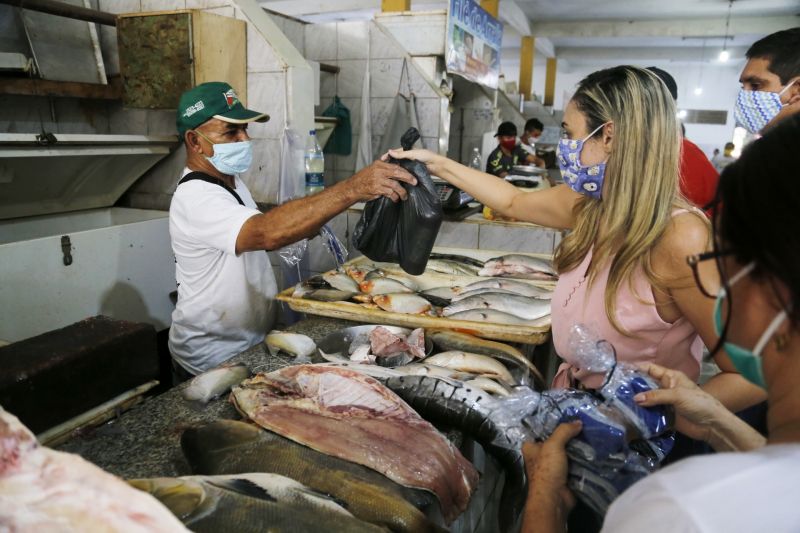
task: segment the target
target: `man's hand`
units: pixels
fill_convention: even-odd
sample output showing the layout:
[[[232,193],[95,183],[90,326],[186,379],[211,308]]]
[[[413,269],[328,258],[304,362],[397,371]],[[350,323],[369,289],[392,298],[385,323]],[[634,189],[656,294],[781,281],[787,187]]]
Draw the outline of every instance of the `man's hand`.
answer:
[[[355,197],[355,201],[369,201],[384,195],[394,202],[407,199],[407,194],[403,186],[397,182],[401,181],[415,186],[417,182],[415,177],[398,165],[380,161],[376,161],[369,166],[364,168],[347,180],[347,185]]]
[[[659,405],[672,405],[675,409],[676,415],[676,430],[692,438],[709,442],[713,430],[718,419],[727,413],[727,409],[715,398],[701,389],[697,384],[680,371],[668,369],[654,364],[649,364],[642,367],[649,375],[657,380],[662,388],[638,394],[634,398],[638,405],[647,407]]]
[[[559,425],[550,437],[544,443],[525,442],[522,449],[529,482],[529,490],[539,494],[547,494],[558,498],[558,503],[564,511],[570,511],[575,504],[575,497],[567,487],[567,473],[568,461],[565,449],[567,442],[580,433],[582,426],[580,422],[572,422]]]

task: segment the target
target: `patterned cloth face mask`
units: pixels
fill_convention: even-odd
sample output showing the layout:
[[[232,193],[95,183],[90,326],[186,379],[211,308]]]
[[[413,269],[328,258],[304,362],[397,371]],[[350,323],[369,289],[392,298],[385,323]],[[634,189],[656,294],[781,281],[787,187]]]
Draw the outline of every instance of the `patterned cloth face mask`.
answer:
[[[560,139],[557,151],[557,158],[565,183],[574,191],[597,199],[601,199],[606,163],[604,162],[589,166],[581,166],[580,155],[585,142],[610,121],[599,126],[582,140]]]
[[[758,133],[780,112],[783,106],[781,101],[781,97],[797,80],[793,80],[786,85],[780,92],[758,91],[753,91],[741,89],[738,94],[734,110],[734,114],[737,125],[744,127],[749,133]]]

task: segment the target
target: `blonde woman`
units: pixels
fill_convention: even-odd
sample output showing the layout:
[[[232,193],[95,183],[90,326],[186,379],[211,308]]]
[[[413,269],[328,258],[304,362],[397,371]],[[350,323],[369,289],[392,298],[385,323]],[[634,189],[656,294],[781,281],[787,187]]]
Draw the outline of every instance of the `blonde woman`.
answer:
[[[582,80],[565,110],[558,158],[566,184],[538,192],[523,192],[512,185],[425,150],[391,151],[393,157],[425,161],[431,173],[457,186],[501,214],[548,227],[572,230],[556,251],[555,264],[560,276],[552,301],[552,326],[555,349],[564,360],[553,386],[568,386],[578,381],[589,387],[597,386],[600,377],[571,366],[568,345],[570,326],[585,323],[614,345],[619,360],[638,363],[650,362],[682,371],[696,381],[699,377],[703,343],[712,348],[718,341],[710,318],[714,300],[705,297],[693,282],[692,271],[684,258],[709,250],[710,229],[707,219],[680,196],[678,187],[680,138],[674,102],[663,81],[647,70],[625,65],[596,72]],[[763,391],[742,379],[724,354],[716,358],[722,372],[706,384],[706,389],[734,412],[763,400]]]

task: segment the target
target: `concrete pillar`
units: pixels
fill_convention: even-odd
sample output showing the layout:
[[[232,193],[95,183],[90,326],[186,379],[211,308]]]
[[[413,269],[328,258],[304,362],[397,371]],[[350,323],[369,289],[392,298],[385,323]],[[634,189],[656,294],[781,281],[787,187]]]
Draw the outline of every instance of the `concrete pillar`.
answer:
[[[552,106],[554,102],[555,85],[557,66],[557,58],[547,58],[546,69],[544,104],[546,106]]]
[[[533,67],[535,48],[535,38],[531,36],[524,36],[521,40],[520,67],[519,76],[519,93],[523,96],[524,100],[531,100],[532,96],[532,81]]]
[[[480,7],[482,8],[494,17],[498,19],[499,7],[499,0],[480,0]]]
[[[382,0],[381,7],[382,12],[394,12],[411,11],[411,0]]]

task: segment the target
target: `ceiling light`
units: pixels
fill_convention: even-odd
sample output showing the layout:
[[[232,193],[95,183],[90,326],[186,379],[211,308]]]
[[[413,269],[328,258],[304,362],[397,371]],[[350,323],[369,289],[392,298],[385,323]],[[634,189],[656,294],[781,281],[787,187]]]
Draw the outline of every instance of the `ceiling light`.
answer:
[[[719,61],[722,62],[726,62],[728,61],[730,57],[730,53],[726,50],[722,50],[719,55]]]
[[[697,87],[695,87],[694,92],[695,95],[702,95],[703,92],[703,88],[699,86]]]
[[[684,119],[687,115],[687,111],[684,109],[682,109],[678,111],[676,116],[680,119]]]

